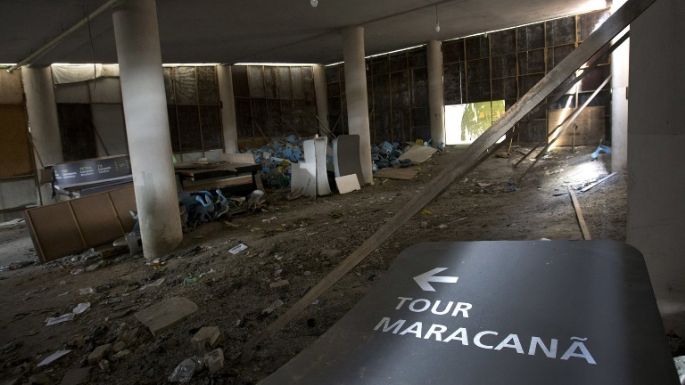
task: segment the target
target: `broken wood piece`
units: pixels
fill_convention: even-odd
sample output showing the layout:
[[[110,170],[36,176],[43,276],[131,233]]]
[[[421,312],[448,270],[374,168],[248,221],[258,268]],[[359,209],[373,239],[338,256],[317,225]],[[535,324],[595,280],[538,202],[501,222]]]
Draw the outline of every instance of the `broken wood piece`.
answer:
[[[416,178],[418,174],[418,170],[413,167],[409,167],[405,168],[384,168],[378,171],[374,176],[379,178],[383,178],[403,180],[412,180]]]
[[[245,345],[243,359],[248,361],[258,343],[281,329],[297,317],[312,303],[369,255],[419,211],[438,196],[456,180],[462,177],[474,168],[489,155],[488,150],[519,121],[531,111],[598,51],[609,42],[656,0],[629,0],[614,13],[577,48],[565,58],[534,86],[497,121],[470,145],[453,167],[446,168],[437,175],[427,184],[426,189],[412,198],[391,218],[378,228],[376,232],[368,238],[344,260],[284,313]]]
[[[136,319],[145,325],[151,332],[155,336],[197,311],[198,307],[195,303],[184,297],[171,297],[138,312],[134,315]]]
[[[339,194],[346,194],[354,191],[361,190],[360,182],[356,174],[350,174],[352,175],[347,175],[335,178],[336,183],[338,190]]]
[[[589,185],[580,190],[580,191],[584,193],[588,191],[598,185],[602,183],[616,175],[618,174],[616,172],[612,172],[612,173]]]
[[[568,189],[574,209],[579,226],[584,240],[592,240],[591,235],[588,228],[583,215],[582,210],[576,196],[571,187],[568,188]]]

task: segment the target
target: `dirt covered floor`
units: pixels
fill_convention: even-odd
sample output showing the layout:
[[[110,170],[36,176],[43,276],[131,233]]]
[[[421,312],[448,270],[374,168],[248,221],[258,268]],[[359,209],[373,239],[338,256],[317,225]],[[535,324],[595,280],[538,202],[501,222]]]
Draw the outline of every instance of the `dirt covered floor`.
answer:
[[[566,187],[580,187],[608,174],[604,158],[592,163],[589,148],[567,149],[552,151],[519,186],[512,183],[530,161],[514,169],[510,166],[527,149],[513,148],[510,159],[493,156],[414,217],[378,249],[313,304],[301,316],[273,338],[262,342],[250,361],[241,356],[243,345],[295,302],[416,194],[421,194],[432,177],[445,167],[453,167],[461,149],[449,148],[421,166],[419,176],[415,181],[376,180],[374,185],[346,195],[288,201],[285,193],[271,192],[265,212],[237,217],[230,222],[214,222],[186,235],[182,249],[157,264],[147,265],[141,257],[122,256],[111,258],[87,255],[0,273],[0,379],[20,379],[15,383],[36,383],[59,384],[69,369],[91,366],[87,384],[163,384],[181,361],[197,354],[189,340],[202,326],[218,326],[223,334],[224,369],[211,376],[206,369],[194,375],[192,384],[255,384],[307,347],[352,307],[384,273],[402,249],[421,242],[455,240],[581,239],[581,235]],[[626,215],[626,176],[618,175],[578,197],[593,238],[624,240]],[[198,305],[198,311],[154,338],[134,317],[134,313],[171,296],[186,297]],[[46,327],[46,318],[71,312],[78,303],[90,302],[91,308],[71,321]],[[88,363],[87,356],[95,347],[116,342],[118,352],[110,351],[97,362]],[[37,367],[39,360],[60,349],[72,351],[49,366]],[[228,250],[242,242],[249,248],[233,256]],[[0,244],[7,254],[8,244]]]

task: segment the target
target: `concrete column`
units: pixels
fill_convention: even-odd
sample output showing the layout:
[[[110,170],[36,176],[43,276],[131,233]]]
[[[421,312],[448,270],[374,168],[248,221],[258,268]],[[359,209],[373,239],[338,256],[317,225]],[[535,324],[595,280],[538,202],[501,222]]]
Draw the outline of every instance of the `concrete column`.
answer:
[[[64,161],[62,147],[52,74],[50,67],[22,67],[21,73],[26,102],[27,113],[29,122],[29,131],[32,139],[34,156],[36,168],[40,169],[50,165],[61,163]],[[54,203],[52,187],[48,182],[39,186],[42,204]]]
[[[611,165],[612,171],[619,172],[623,172],[627,171],[627,164],[628,156],[627,152],[628,144],[628,94],[630,39],[628,39],[612,53],[611,61],[612,85],[612,92],[611,143],[612,148],[611,161]],[[621,7],[627,0],[614,0],[612,7],[612,12]],[[628,27],[624,32],[628,32],[630,28]]]
[[[683,67],[685,52],[682,48],[682,38],[685,34],[685,3],[681,0],[658,0],[631,24],[629,121],[628,128],[628,205],[627,242],[637,248],[644,254],[660,309],[668,328],[678,317],[682,328],[685,315],[685,239],[683,233],[685,226],[685,172],[683,168],[685,161],[685,121],[682,117],[682,103],[685,92],[685,74]]]
[[[155,0],[124,0],[113,11],[113,22],[119,66],[123,103],[131,164],[144,253],[146,258],[160,257],[172,251],[182,241],[182,232],[175,179],[163,76]]]
[[[237,122],[235,108],[235,102],[232,78],[232,70],[230,65],[218,65],[217,68],[218,83],[221,103],[222,103],[222,124],[224,144],[224,153],[239,153],[238,145]]]
[[[429,101],[431,136],[433,146],[438,147],[446,143],[446,135],[444,121],[444,95],[443,68],[442,41],[431,40],[427,46],[427,63],[428,81]]]
[[[364,27],[349,27],[343,31],[345,87],[348,119],[349,134],[360,136],[360,154],[363,179],[362,184],[373,184],[373,172],[372,168],[370,134],[367,87],[364,44]]]
[[[326,135],[330,131],[328,117],[328,104],[327,85],[324,66],[320,65],[313,65],[313,74],[317,108],[317,115],[319,123],[319,131],[321,135]]]
[[[26,97],[26,104],[29,123],[29,128],[35,149],[36,157],[36,165],[40,167],[63,162],[62,148],[52,75],[50,67],[35,68],[31,67],[23,67],[21,70],[22,80]]]

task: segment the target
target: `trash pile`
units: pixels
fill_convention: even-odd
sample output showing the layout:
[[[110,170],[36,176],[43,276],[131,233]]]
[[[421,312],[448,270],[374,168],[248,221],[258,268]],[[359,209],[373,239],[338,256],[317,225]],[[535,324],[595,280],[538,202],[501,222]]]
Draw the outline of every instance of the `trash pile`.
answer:
[[[200,191],[188,193],[185,192],[180,194],[179,199],[181,206],[181,217],[184,232],[193,231],[198,225],[225,218],[229,218],[234,215],[252,210],[253,211],[261,209],[265,203],[265,193],[261,190],[255,190],[246,197],[231,197],[227,198],[219,188],[213,192],[207,191]]]
[[[394,167],[407,167],[412,164],[411,160],[400,160],[399,157],[403,154],[406,149],[406,145],[403,145],[398,142],[391,143],[386,140],[378,145],[374,145],[371,150],[373,163],[373,170],[374,172],[383,168]]]
[[[290,186],[290,163],[297,163],[303,159],[302,139],[293,133],[283,138],[273,138],[270,143],[257,149],[253,149],[246,151],[254,154],[256,163],[261,164],[263,170],[261,170],[265,184],[273,188],[284,188]]]

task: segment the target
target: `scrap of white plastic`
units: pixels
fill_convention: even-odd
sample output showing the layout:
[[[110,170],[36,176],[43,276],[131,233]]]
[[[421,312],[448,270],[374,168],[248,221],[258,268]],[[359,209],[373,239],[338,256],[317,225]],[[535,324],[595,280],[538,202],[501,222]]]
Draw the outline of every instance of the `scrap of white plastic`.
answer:
[[[74,320],[75,314],[73,313],[67,313],[57,317],[50,317],[46,319],[46,326],[51,326],[65,322]]]
[[[73,314],[78,315],[83,313],[90,309],[91,305],[90,302],[86,302],[84,303],[79,303],[72,311]]]
[[[241,243],[236,246],[230,249],[229,248],[229,253],[233,254],[234,255],[238,254],[248,248],[248,246],[242,243]]]
[[[71,352],[71,350],[59,350],[44,358],[42,361],[37,364],[37,367],[47,366],[48,365],[55,361]]]

